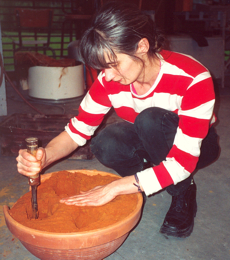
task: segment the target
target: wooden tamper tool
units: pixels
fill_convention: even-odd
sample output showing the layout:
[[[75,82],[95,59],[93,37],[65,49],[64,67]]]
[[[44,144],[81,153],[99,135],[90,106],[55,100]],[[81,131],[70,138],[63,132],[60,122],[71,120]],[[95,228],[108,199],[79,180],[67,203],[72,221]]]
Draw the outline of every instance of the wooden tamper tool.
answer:
[[[30,186],[31,186],[31,201],[33,214],[33,218],[36,219],[38,218],[38,213],[37,194],[37,187],[40,183],[40,177],[39,172],[38,174],[30,177],[28,177],[28,181]],[[27,152],[31,154],[35,157],[36,157],[36,153],[38,148],[38,138],[36,137],[30,137],[25,139],[27,146]]]

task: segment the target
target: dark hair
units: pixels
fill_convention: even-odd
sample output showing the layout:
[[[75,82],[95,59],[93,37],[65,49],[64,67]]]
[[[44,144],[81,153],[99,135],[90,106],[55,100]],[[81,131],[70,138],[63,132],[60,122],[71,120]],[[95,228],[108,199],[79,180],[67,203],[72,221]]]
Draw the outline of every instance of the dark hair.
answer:
[[[135,59],[138,59],[135,55],[139,42],[143,37],[148,39],[150,47],[148,53],[149,57],[155,56],[161,49],[164,40],[162,36],[158,34],[154,22],[150,16],[142,12],[136,5],[127,3],[119,2],[109,2],[102,7],[96,15],[92,22],[92,24],[84,34],[81,40],[79,51],[80,61],[96,69],[102,69],[110,67],[110,65],[116,63],[116,56],[114,52],[127,54]],[[105,62],[105,51],[110,59],[111,63]]]

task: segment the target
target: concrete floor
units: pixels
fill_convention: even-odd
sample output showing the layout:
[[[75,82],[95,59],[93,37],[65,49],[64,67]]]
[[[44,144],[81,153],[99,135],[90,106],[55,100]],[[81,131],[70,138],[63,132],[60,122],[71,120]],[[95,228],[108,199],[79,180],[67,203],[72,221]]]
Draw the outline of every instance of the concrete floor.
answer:
[[[216,112],[219,119],[216,129],[220,137],[221,154],[218,160],[208,167],[197,172],[195,179],[198,188],[197,195],[198,211],[195,220],[194,230],[190,237],[184,239],[170,238],[166,238],[159,233],[159,229],[162,223],[171,201],[170,196],[164,191],[148,198],[144,208],[142,217],[140,222],[133,232],[129,236],[120,248],[105,260],[136,260],[140,259],[147,260],[225,260],[230,259],[230,225],[229,221],[230,207],[230,176],[229,172],[230,164],[230,140],[229,136],[230,122],[229,118],[230,104],[230,89],[227,85],[225,89],[216,88],[217,92]],[[28,252],[15,237],[10,233],[5,224],[2,208],[3,205],[11,206],[21,196],[28,191],[27,179],[17,173],[15,157],[0,155],[0,259],[15,260],[33,260],[38,259]],[[45,171],[46,173],[60,170],[77,169],[95,169],[114,173],[114,171],[103,166],[96,159],[88,160],[75,160],[65,159],[57,163]],[[33,103],[38,109],[47,114],[75,113],[79,104],[79,99],[75,102],[60,104],[49,104]],[[36,113],[24,103],[21,100],[13,90],[7,84],[7,94],[8,116],[14,113]],[[1,122],[6,117],[0,117]]]

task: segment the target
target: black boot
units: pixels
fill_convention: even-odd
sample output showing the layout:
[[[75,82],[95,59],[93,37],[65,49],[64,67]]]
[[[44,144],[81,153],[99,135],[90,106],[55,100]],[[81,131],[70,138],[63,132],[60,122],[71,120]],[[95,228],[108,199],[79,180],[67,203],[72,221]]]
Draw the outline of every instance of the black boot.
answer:
[[[196,198],[196,185],[192,179],[190,186],[186,191],[181,194],[177,196],[172,196],[172,202],[160,230],[161,233],[170,236],[178,237],[182,237],[184,238],[189,236],[192,232],[194,224],[194,218],[196,214],[197,209]]]

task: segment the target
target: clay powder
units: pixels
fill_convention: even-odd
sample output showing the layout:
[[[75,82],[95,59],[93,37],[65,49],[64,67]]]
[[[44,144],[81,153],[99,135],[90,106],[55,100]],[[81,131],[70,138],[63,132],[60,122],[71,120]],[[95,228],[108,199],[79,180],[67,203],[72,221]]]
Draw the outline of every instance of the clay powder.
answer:
[[[18,222],[23,225],[30,228],[44,231],[61,233],[78,232],[86,231],[103,228],[113,224],[124,219],[136,208],[137,202],[137,194],[123,195],[118,196],[113,200],[105,205],[96,207],[94,206],[87,206],[83,207],[68,205],[59,202],[61,198],[63,198],[75,195],[80,194],[80,191],[86,191],[98,186],[107,184],[119,178],[119,177],[107,175],[103,176],[99,174],[91,176],[80,172],[75,172],[61,171],[51,175],[51,177],[39,185],[37,190],[38,210],[39,215],[38,219],[32,219],[31,196],[31,191],[22,196],[14,205],[10,211],[10,215]]]

